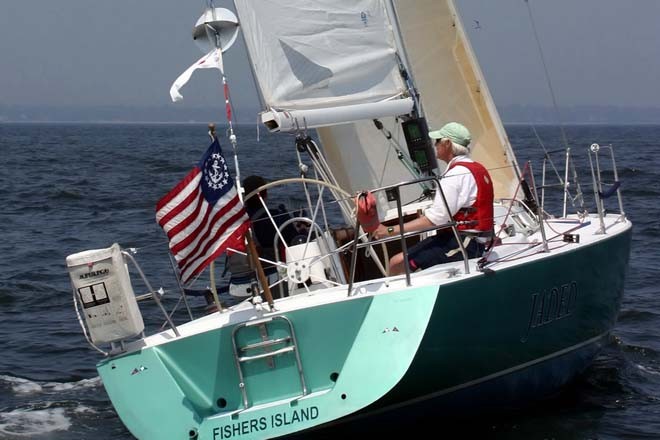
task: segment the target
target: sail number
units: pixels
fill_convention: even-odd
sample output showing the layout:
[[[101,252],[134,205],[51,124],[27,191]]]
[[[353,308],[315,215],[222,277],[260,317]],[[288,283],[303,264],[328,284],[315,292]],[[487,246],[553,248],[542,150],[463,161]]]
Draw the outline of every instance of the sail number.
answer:
[[[578,290],[576,281],[570,281],[570,282],[531,294],[531,308],[527,328],[524,335],[521,339],[523,343],[527,341],[532,330],[549,324],[572,315],[576,301]]]

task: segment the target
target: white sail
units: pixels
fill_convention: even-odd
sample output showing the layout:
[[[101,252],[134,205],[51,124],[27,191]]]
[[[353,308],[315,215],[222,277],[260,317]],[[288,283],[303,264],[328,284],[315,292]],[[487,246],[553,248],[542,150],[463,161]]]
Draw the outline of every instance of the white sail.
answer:
[[[302,0],[294,2],[279,0],[260,1],[236,0],[235,4],[262,99],[269,111],[300,111],[323,108],[377,103],[398,98],[405,94],[406,87],[399,73],[393,34],[388,15],[381,0],[364,0],[338,3],[331,0]],[[364,117],[372,117],[373,111]]]
[[[472,157],[488,168],[494,181],[495,197],[500,198],[512,197],[517,186],[517,164],[504,129],[453,2],[445,0],[416,0],[412,8],[410,2],[401,0],[394,2],[390,12],[405,49],[400,51],[420,97],[421,106],[430,128],[437,128],[450,121],[460,122],[470,129],[473,140],[471,146]],[[317,129],[323,145],[339,184],[348,191],[354,192],[363,188],[377,187],[411,179],[411,174],[396,158],[389,143],[378,132],[369,120],[353,124]],[[383,121],[400,145],[405,145],[404,135],[392,118]],[[404,202],[413,201],[421,193],[415,187],[404,192]],[[378,206],[381,213],[394,206],[381,199]]]
[[[451,121],[458,121],[468,127],[472,135],[471,153],[473,158],[488,168],[495,184],[495,196],[499,198],[512,196],[517,185],[516,161],[487,85],[472,49],[457,11],[452,0],[416,0],[413,7],[406,0],[396,0],[395,5],[401,33],[416,86],[420,92],[424,111],[430,126],[437,127]]]
[[[236,0],[237,10],[266,111],[262,116],[263,122],[273,130],[303,128],[302,118],[320,119],[316,126],[326,156],[338,184],[349,193],[410,180],[416,177],[396,156],[400,152],[409,157],[400,123],[395,117],[412,104],[394,106],[396,111],[380,111],[372,107],[407,96],[407,87],[400,73],[400,62],[404,65],[419,95],[421,115],[426,117],[430,128],[437,128],[450,121],[460,122],[470,129],[473,141],[471,147],[473,157],[489,169],[494,182],[496,198],[512,197],[517,185],[517,164],[496,109],[452,0],[416,0],[414,4],[403,0],[369,0],[355,1],[307,0],[293,3],[282,0],[263,2]],[[403,190],[403,203],[411,202],[421,196],[421,187],[413,186]],[[392,140],[388,140],[369,118],[379,118],[392,134]],[[384,194],[378,202],[381,216],[396,205],[384,199]],[[342,108],[365,108],[361,116],[349,111],[341,112]]]

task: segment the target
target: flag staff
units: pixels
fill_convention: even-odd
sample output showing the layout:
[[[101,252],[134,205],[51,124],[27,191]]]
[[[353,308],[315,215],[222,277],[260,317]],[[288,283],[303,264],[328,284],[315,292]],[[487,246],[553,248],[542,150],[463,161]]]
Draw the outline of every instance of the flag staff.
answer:
[[[233,129],[233,121],[227,80],[224,70],[222,53],[234,43],[238,32],[238,20],[232,12],[226,9],[214,7],[213,0],[209,0],[209,6],[197,22],[193,31],[193,39],[197,41],[205,53],[209,44],[213,48],[185,71],[175,80],[170,89],[170,97],[175,103],[183,98],[179,90],[186,84],[197,69],[216,68],[220,70],[225,101],[226,116],[228,123],[228,137],[231,143],[234,156],[236,193],[242,205],[243,195],[237,152],[237,139]],[[244,223],[241,227],[248,245],[248,256],[252,269],[256,270],[259,281],[263,288],[262,298],[269,303],[270,308],[274,311],[274,305],[268,282],[260,262],[249,223]],[[210,264],[211,292],[219,310],[224,311],[218,297],[215,282],[214,264],[211,260]],[[217,142],[217,138],[214,124],[209,124],[209,134],[213,143]],[[168,205],[159,208],[162,213],[156,215],[160,222],[168,212]],[[171,227],[163,227],[167,232]]]
[[[224,312],[225,310],[220,301],[218,296],[216,283],[215,280],[215,260],[212,260],[209,266],[210,280],[210,288],[214,301],[219,312]],[[214,124],[209,124],[209,129],[208,133],[211,138],[212,143],[216,139],[215,128]]]
[[[182,99],[179,91],[188,81],[195,70],[201,68],[216,68],[220,70],[225,101],[226,118],[228,122],[228,137],[231,143],[234,156],[235,174],[235,183],[239,199],[243,204],[243,190],[241,184],[240,171],[237,153],[237,138],[233,129],[233,120],[228,85],[224,69],[222,52],[230,47],[236,38],[238,22],[235,16],[229,12],[229,16],[223,15],[222,25],[218,19],[217,10],[213,4],[213,0],[209,0],[210,22],[206,17],[206,13],[201,17],[205,20],[198,24],[194,31],[204,29],[208,41],[214,48],[177,78],[170,89],[170,96],[174,102]],[[274,311],[274,304],[269,285],[258,256],[252,235],[251,226],[245,235],[248,247],[248,257],[252,268],[256,270],[258,279],[263,289],[263,298],[269,305]],[[213,263],[211,263],[212,289],[215,301],[219,304],[214,279]],[[217,138],[214,124],[209,124],[209,133],[213,141]],[[232,35],[223,45],[220,34],[228,31]],[[234,25],[226,26],[223,21],[227,20]]]
[[[274,308],[274,302],[268,281],[262,266],[252,235],[252,228],[250,225],[245,236],[247,243],[247,252],[250,265],[257,273],[257,277],[263,289],[263,298],[268,304],[272,311]],[[236,175],[236,182],[237,192],[240,200],[244,205],[243,194],[243,189],[241,185],[238,161],[236,147],[236,137],[233,132],[230,119],[229,126],[230,140],[232,144],[234,156]],[[214,140],[216,136],[214,124],[210,123],[208,126],[210,134]],[[212,292],[214,292],[214,297],[217,301],[217,293],[215,293],[215,284],[212,277]],[[227,108],[230,106],[228,98],[226,98]],[[231,113],[228,109],[227,115],[229,119]],[[211,266],[211,276],[213,276],[213,266]],[[224,81],[224,73],[223,75],[223,83]]]

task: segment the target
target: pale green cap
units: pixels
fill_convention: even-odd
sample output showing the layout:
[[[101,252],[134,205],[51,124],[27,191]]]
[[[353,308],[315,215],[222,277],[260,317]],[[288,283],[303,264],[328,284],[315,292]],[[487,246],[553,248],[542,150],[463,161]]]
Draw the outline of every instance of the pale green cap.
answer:
[[[471,136],[469,130],[461,124],[456,122],[450,122],[445,125],[439,130],[430,131],[428,134],[431,139],[439,139],[446,138],[457,144],[467,147],[471,141]]]

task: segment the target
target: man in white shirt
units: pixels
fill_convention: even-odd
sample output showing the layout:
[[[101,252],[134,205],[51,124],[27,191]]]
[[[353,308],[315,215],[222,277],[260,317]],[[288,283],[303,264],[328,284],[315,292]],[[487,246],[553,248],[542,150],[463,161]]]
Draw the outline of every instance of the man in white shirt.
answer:
[[[471,136],[467,128],[457,122],[450,122],[440,129],[429,132],[429,137],[434,140],[437,158],[447,163],[447,168],[439,183],[446,198],[447,208],[443,202],[440,191],[436,191],[433,204],[418,218],[403,224],[404,232],[420,230],[445,224],[453,220],[457,222],[457,228],[471,238],[467,242],[466,249],[469,258],[480,257],[484,249],[484,238],[488,238],[493,232],[493,185],[487,170],[481,165],[468,157]],[[408,252],[408,260],[412,270],[423,269],[437,264],[461,259],[460,247],[451,230],[440,230],[435,236],[430,237],[411,247]],[[398,253],[390,259],[390,275],[402,274],[405,270],[403,253]],[[399,225],[387,227],[381,224],[374,232],[374,238],[381,238],[401,233]]]

